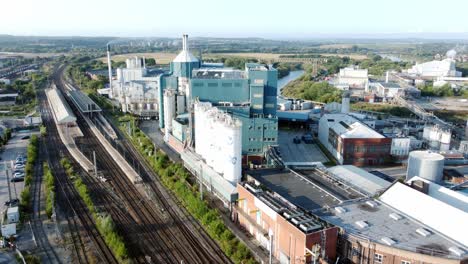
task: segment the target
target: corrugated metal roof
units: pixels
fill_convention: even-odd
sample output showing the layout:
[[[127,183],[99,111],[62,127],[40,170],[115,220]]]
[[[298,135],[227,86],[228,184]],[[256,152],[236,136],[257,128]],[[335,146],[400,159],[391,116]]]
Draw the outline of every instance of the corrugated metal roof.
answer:
[[[389,187],[391,184],[390,182],[386,181],[379,177],[355,166],[351,165],[343,165],[329,168],[328,171],[332,173],[335,176],[359,189],[364,191],[369,194],[373,195],[382,190]]]
[[[72,111],[60,92],[56,89],[48,89],[47,91],[46,89],[47,96],[51,105],[51,107],[58,123],[60,124],[74,122],[76,121],[76,118]]]

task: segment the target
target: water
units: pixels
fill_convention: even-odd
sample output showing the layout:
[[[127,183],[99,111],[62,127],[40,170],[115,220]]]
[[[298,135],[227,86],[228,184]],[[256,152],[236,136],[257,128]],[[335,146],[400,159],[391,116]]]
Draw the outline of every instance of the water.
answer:
[[[278,96],[281,92],[281,91],[287,84],[303,75],[304,71],[305,70],[299,70],[295,71],[290,71],[290,73],[286,76],[278,80]]]

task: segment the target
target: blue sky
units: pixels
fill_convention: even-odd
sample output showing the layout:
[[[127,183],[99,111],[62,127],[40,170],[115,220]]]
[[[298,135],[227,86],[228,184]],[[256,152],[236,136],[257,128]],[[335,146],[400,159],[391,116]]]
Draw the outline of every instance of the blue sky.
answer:
[[[146,0],[1,0],[0,34],[29,35],[40,35],[123,36],[133,37],[144,36],[178,36],[184,32],[194,36],[291,38],[310,38],[318,36],[345,36],[366,34],[419,33],[453,33],[468,32],[468,17],[465,12],[468,8],[468,0],[331,0],[290,0],[286,1],[272,0]]]

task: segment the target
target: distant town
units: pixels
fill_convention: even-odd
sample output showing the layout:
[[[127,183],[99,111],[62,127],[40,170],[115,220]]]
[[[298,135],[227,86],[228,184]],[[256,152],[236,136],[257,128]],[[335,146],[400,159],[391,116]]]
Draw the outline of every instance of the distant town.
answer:
[[[468,183],[468,54],[463,41],[347,40],[290,41],[255,38],[238,39],[198,38],[182,34],[180,38],[61,38],[0,36],[0,134],[2,169],[0,173],[1,201],[4,205],[0,245],[8,262],[18,259],[23,263],[336,263],[460,264],[468,263]]]

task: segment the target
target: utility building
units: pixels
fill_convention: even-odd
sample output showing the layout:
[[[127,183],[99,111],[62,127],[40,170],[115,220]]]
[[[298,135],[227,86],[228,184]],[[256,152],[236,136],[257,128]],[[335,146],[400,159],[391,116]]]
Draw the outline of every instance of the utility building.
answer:
[[[386,163],[390,154],[392,139],[385,137],[371,128],[350,115],[344,114],[326,114],[319,120],[319,140],[325,147],[336,159],[341,164],[350,164],[359,166],[372,165],[377,165]]]

